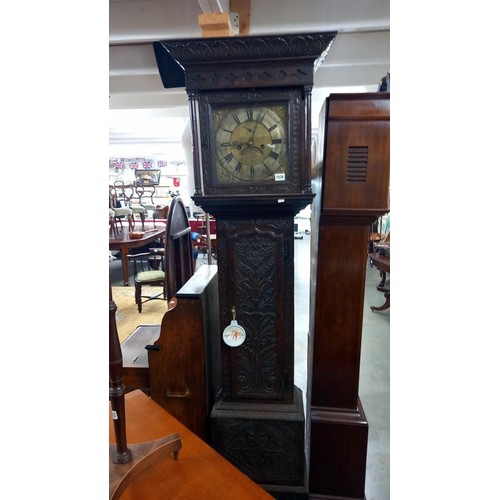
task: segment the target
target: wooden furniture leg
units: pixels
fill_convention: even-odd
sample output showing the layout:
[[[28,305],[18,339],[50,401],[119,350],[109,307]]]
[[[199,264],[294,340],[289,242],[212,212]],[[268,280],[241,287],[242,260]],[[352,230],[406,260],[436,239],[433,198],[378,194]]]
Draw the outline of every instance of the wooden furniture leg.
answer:
[[[129,484],[139,475],[155,463],[172,453],[174,460],[178,459],[179,452],[182,447],[181,440],[177,432],[163,438],[148,442],[130,445],[133,455],[133,457],[131,461],[118,467],[113,463],[112,456],[115,445],[110,445],[110,465],[109,496],[110,500],[118,500]]]
[[[109,285],[109,393],[116,444],[110,445],[109,471],[110,471],[109,490],[110,499],[115,500],[119,499],[122,493],[135,477],[170,453],[173,453],[173,458],[177,460],[179,451],[182,447],[181,439],[176,432],[162,438],[144,443],[135,444],[129,447],[127,443],[125,409],[125,387],[122,382],[122,357],[116,323],[116,305],[113,300],[111,283]]]
[[[385,293],[384,294],[385,301],[383,305],[378,307],[374,306],[369,307],[373,311],[382,311],[388,309],[390,306],[390,286],[389,282],[385,282],[385,271],[384,273],[384,277],[383,279],[384,285],[381,284],[377,286],[377,290],[378,290]]]
[[[386,272],[384,270],[380,270],[380,273],[381,281],[378,286],[379,287],[384,287],[386,280],[386,276],[387,278]]]
[[[128,246],[126,245],[122,245],[120,250],[121,254],[122,267],[124,286],[128,286],[129,284],[129,272],[128,267],[129,267],[127,254],[128,256]]]

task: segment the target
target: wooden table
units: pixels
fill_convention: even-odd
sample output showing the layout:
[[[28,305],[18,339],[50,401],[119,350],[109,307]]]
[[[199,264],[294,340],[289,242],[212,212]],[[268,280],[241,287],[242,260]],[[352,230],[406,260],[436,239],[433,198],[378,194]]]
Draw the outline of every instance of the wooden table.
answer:
[[[128,287],[129,281],[129,276],[128,269],[129,265],[127,256],[130,249],[144,246],[159,238],[164,238],[166,230],[166,224],[156,222],[156,228],[152,225],[145,224],[145,228],[146,232],[142,238],[138,239],[134,239],[130,238],[128,225],[124,225],[123,229],[117,230],[116,235],[111,233],[109,237],[109,250],[119,250],[121,254],[122,268],[123,273],[124,285]]]
[[[173,433],[178,433],[183,444],[176,461],[170,456],[159,460],[134,480],[124,492],[121,498],[125,500],[137,500],[152,499],[173,500],[178,499],[229,500],[272,500],[273,497],[250,479],[158,405],[141,391],[137,390],[125,395],[127,440],[130,444],[158,439]],[[109,423],[109,438],[111,444],[115,442],[112,418],[110,414]]]
[[[381,254],[377,252],[373,252],[368,255],[371,262],[380,272],[381,277],[381,281],[376,289],[384,293],[385,301],[383,305],[379,307],[373,306],[370,307],[372,311],[380,311],[388,309],[390,306],[390,285],[388,280],[387,282],[387,274],[390,273],[390,257]]]

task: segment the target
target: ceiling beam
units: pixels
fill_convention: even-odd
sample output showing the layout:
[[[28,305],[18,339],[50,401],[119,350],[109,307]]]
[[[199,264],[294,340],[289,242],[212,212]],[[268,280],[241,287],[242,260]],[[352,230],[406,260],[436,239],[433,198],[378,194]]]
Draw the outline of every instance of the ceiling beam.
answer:
[[[237,14],[230,12],[221,12],[219,13],[207,13],[199,14],[198,18],[198,22],[202,31],[202,37],[225,37],[239,34],[239,19]]]
[[[248,35],[250,32],[250,18],[251,4],[251,0],[230,0],[230,12],[238,13],[239,17],[239,35]]]
[[[203,13],[198,15],[198,22],[201,28],[203,37],[229,36],[238,35],[248,35],[250,30],[250,10],[251,0],[229,0],[225,1],[219,0],[198,0]]]

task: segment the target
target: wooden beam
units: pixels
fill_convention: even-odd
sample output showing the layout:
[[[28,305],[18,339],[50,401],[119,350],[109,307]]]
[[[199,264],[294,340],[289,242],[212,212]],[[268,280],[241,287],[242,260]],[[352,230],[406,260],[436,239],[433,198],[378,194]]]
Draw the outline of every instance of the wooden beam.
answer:
[[[239,35],[248,35],[250,31],[250,20],[251,4],[251,0],[230,0],[230,8],[231,12],[239,13]]]
[[[236,34],[233,23],[231,19],[232,13],[221,12],[223,13],[210,13],[200,14],[198,17],[198,21],[201,28],[203,37],[231,36]]]

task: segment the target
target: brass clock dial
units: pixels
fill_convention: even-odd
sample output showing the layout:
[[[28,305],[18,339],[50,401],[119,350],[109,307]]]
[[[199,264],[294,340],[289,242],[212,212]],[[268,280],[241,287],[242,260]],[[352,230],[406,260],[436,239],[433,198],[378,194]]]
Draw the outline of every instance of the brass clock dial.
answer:
[[[273,105],[250,105],[225,107],[217,109],[214,114],[216,176],[218,181],[231,183],[238,182],[285,181],[289,173],[288,164],[288,116],[286,104],[275,104]]]

